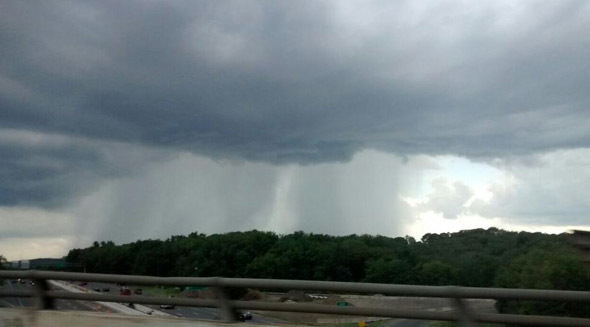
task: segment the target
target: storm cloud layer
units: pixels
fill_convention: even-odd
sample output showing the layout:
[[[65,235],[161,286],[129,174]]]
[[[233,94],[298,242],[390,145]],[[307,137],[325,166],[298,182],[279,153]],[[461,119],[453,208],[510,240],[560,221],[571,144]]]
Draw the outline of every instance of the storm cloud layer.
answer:
[[[281,163],[347,160],[359,149],[370,147],[403,153],[455,154],[468,156],[491,157],[590,145],[587,109],[590,102],[590,68],[586,61],[590,54],[590,40],[585,36],[590,27],[590,7],[585,1],[525,2],[515,5],[499,2],[474,6],[451,2],[428,6],[405,2],[386,5],[380,2],[347,3],[207,2],[170,3],[164,2],[104,2],[4,3],[2,10],[0,81],[2,117],[0,124],[4,128],[180,149],[213,156],[232,157]]]
[[[56,208],[78,202],[106,181],[140,175],[149,163],[165,162],[183,153],[232,162],[252,162],[279,167],[349,162],[357,153],[371,149],[401,157],[450,155],[490,163],[590,147],[590,37],[590,4],[586,1],[490,1],[485,3],[392,1],[172,1],[75,1],[29,2],[5,1],[0,6],[0,205]],[[449,204],[432,201],[431,207],[447,208]],[[462,196],[470,190],[456,184]]]

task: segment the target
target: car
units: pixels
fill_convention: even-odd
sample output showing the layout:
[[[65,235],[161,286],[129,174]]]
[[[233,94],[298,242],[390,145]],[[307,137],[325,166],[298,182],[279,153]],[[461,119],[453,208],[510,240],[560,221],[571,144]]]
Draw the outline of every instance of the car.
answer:
[[[138,288],[134,290],[134,294],[136,294],[141,295],[142,293],[142,289]]]
[[[237,319],[240,321],[251,320],[252,318],[252,316],[251,312],[247,311],[248,312],[237,312]]]
[[[175,307],[174,305],[170,304],[164,304],[160,305],[160,308],[165,309],[174,309]]]
[[[80,281],[79,286],[87,286],[87,282],[81,282]]]
[[[175,307],[174,305],[170,304],[164,304],[160,305],[160,308],[165,309],[174,309]],[[172,298],[175,296],[168,296],[168,298]]]
[[[126,288],[122,288],[120,291],[120,294],[123,295],[131,295],[131,293],[130,289]]]
[[[99,288],[94,288],[93,290],[96,292],[101,292],[101,289]]]
[[[105,292],[110,292],[110,288],[103,288],[102,291]]]

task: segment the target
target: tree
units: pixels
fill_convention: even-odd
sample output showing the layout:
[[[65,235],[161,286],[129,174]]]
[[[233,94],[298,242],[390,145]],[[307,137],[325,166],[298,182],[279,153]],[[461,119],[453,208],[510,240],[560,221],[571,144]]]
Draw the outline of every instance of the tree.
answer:
[[[426,285],[452,285],[456,284],[457,278],[457,270],[453,267],[448,264],[436,260],[434,261],[426,262],[419,267],[418,271],[420,278],[420,283]]]
[[[0,270],[6,269],[7,267],[7,261],[4,256],[0,255]],[[4,280],[2,279],[0,279],[0,285],[4,284]]]
[[[8,263],[5,257],[1,255],[0,256],[0,269],[6,269],[8,267]]]
[[[410,284],[415,283],[414,272],[411,266],[406,261],[398,259],[392,259],[388,260],[382,258],[370,261],[367,265],[366,274],[364,281],[368,282],[383,283],[406,284]]]
[[[590,272],[573,250],[566,245],[555,242],[548,242],[530,250],[514,259],[509,265],[501,269],[496,279],[496,286],[510,288],[552,289],[561,290],[575,290],[586,291],[590,290]],[[539,314],[586,317],[590,317],[590,305],[581,303],[571,303],[547,301],[510,301],[502,300],[497,302],[498,311],[505,313]]]
[[[490,254],[482,253],[483,251],[477,252],[468,252],[459,256],[456,265],[458,272],[458,284],[464,286],[469,286],[490,287],[493,285],[495,276],[500,264],[500,262],[498,258]]]
[[[119,246],[110,241],[96,241],[90,247],[70,250],[66,258],[67,262],[91,272],[169,276],[211,276],[313,280],[440,285],[457,285],[489,287],[498,279],[501,263],[510,262],[535,249],[544,249],[544,244],[551,244],[550,248],[567,244],[564,235],[549,235],[540,233],[512,232],[491,228],[460,231],[455,233],[426,234],[419,242],[412,238],[361,235],[335,236],[307,233],[301,231],[286,235],[277,235],[271,232],[252,231],[207,235],[195,232],[185,236],[172,236],[165,240],[141,240]]]

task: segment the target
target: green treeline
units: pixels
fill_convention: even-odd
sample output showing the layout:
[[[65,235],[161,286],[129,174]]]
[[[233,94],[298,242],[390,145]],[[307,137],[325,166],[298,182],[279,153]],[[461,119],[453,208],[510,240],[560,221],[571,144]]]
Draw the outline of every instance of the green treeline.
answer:
[[[213,276],[363,282],[432,285],[454,285],[488,287],[535,288],[573,290],[590,290],[590,275],[589,270],[568,243],[566,234],[550,235],[541,233],[511,232],[490,228],[461,231],[456,233],[425,234],[419,242],[411,237],[391,237],[363,235],[333,236],[300,232],[284,235],[260,231],[236,232],[208,235],[193,232],[187,236],[174,236],[166,240],[143,240],[118,246],[111,242],[95,242],[90,248],[70,250],[66,258],[67,262],[77,264],[88,272],[166,276]],[[498,304],[500,311],[530,313],[550,311],[555,314],[581,313],[584,317],[590,315],[590,309],[579,305],[505,301]]]

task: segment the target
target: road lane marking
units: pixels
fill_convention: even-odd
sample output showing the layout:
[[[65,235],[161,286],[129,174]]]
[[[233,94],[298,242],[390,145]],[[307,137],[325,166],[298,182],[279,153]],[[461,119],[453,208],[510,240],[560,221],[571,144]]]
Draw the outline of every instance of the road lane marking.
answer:
[[[21,297],[18,297],[16,298],[19,303],[19,305],[24,307],[24,306],[20,298]],[[13,290],[12,283],[10,282],[8,282],[8,284],[11,289],[12,290]]]

